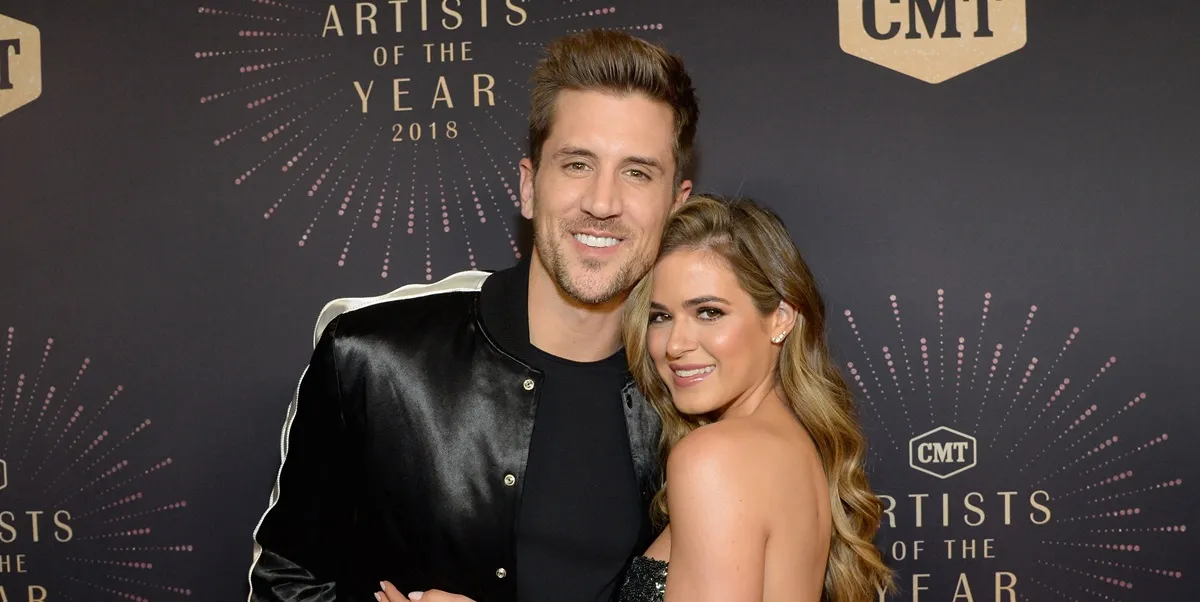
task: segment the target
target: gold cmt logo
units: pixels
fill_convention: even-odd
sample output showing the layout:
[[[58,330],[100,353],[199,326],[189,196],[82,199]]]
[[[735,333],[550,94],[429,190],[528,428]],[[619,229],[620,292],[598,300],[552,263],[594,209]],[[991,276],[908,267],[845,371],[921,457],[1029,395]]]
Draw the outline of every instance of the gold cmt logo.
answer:
[[[38,28],[30,24],[0,14],[0,117],[5,115],[37,99],[42,94],[42,83],[40,41],[40,32]]]
[[[912,438],[909,443],[910,467],[921,472],[943,479],[965,472],[977,464],[977,442],[975,437],[947,427],[942,426]]]
[[[1025,0],[839,0],[840,47],[847,53],[932,84],[939,83],[1021,49],[1027,40]]]

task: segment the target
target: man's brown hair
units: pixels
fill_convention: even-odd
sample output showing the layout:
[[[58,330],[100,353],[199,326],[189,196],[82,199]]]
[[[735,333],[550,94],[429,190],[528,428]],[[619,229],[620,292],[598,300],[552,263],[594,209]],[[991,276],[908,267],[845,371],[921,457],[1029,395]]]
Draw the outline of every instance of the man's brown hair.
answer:
[[[625,33],[603,30],[592,30],[558,39],[550,44],[531,76],[533,87],[529,126],[530,157],[535,170],[539,167],[542,147],[549,135],[559,92],[564,90],[595,91],[618,95],[640,93],[671,108],[675,118],[674,133],[675,183],[679,183],[690,164],[699,111],[691,80],[680,58],[655,45]]]

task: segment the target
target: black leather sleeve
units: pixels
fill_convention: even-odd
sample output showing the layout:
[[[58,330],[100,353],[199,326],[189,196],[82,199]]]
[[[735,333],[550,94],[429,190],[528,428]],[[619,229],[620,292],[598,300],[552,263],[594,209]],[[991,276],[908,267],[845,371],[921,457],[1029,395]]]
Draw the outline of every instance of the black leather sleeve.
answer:
[[[349,556],[346,549],[354,514],[353,476],[356,472],[350,462],[346,427],[341,408],[336,335],[338,319],[334,319],[322,333],[288,410],[281,441],[281,465],[268,507],[255,531],[255,552],[249,578],[250,585],[249,602],[331,602],[351,598],[346,591],[339,598],[339,587],[346,589],[347,568],[342,560]]]

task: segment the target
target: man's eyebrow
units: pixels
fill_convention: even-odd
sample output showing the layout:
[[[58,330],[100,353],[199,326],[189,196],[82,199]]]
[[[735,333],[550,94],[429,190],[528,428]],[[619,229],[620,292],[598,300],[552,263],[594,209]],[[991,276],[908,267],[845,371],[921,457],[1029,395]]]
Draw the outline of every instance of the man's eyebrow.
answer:
[[[571,157],[584,157],[594,159],[598,158],[594,152],[584,148],[571,146],[567,146],[559,149],[552,155],[556,159]]]
[[[661,162],[655,158],[642,156],[630,156],[625,159],[626,162],[643,165],[660,171],[664,171],[664,169]]]
[[[598,155],[594,152],[585,148],[573,146],[567,146],[559,149],[553,153],[552,157],[556,160],[571,157],[580,157],[598,160]],[[662,161],[652,157],[637,155],[632,155],[624,158],[622,162],[636,164],[660,171],[665,171]]]

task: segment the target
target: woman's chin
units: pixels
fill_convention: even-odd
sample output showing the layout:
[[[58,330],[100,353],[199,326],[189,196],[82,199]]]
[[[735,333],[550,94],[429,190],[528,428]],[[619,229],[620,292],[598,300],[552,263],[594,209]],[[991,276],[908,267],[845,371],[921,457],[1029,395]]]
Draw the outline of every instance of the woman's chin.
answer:
[[[689,418],[698,418],[709,414],[716,408],[712,404],[708,404],[702,399],[682,399],[676,398],[674,401],[676,410],[682,415]]]

